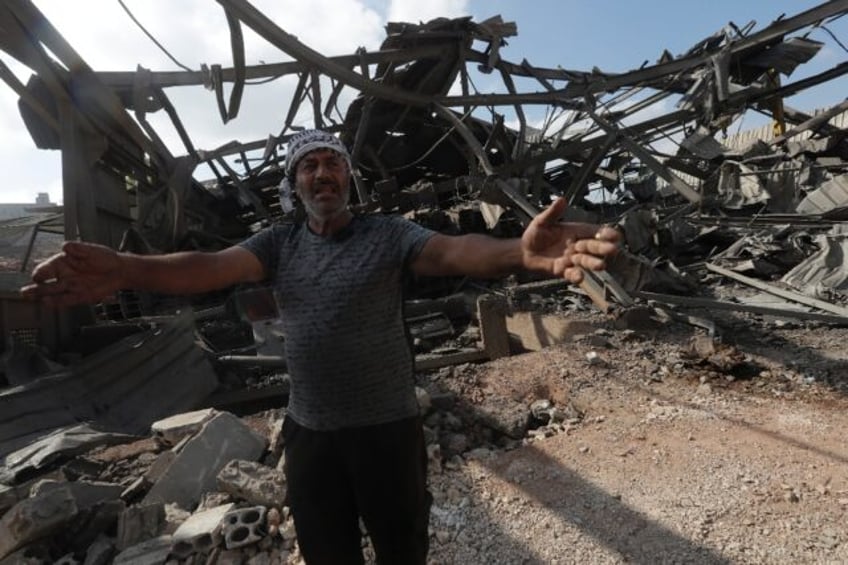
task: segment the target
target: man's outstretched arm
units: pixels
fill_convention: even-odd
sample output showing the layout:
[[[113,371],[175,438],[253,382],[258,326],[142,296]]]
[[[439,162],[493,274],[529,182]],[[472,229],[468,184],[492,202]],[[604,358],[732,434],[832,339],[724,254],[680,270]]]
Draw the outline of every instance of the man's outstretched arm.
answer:
[[[236,246],[212,253],[196,252],[182,252],[160,255],[139,255],[119,252],[102,245],[78,242],[65,242],[62,251],[37,266],[32,275],[32,283],[23,287],[21,293],[23,297],[57,306],[93,303],[109,298],[120,289],[132,289],[172,294],[191,294],[212,291],[243,282],[257,282],[265,277],[263,265],[251,252]]]
[[[561,277],[576,284],[582,281],[582,269],[601,270],[605,267],[605,258],[617,253],[620,235],[616,229],[585,223],[563,223],[558,221],[567,204],[561,198],[534,218],[520,239],[500,239],[474,234],[455,236],[435,235],[425,245],[418,257],[413,261],[412,268],[417,274],[434,276],[465,275],[481,278],[496,278],[522,269],[546,273],[554,277]]]

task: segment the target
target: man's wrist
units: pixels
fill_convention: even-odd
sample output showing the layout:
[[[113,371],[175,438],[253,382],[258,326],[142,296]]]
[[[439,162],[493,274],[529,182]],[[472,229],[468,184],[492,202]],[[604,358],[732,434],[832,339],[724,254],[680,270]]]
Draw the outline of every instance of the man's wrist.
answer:
[[[118,289],[127,289],[136,287],[138,283],[138,266],[137,255],[127,252],[118,252],[116,255],[117,270],[116,275],[118,285]]]
[[[548,273],[552,271],[552,265],[553,261],[549,258],[540,256],[530,253],[522,253],[522,266],[524,270],[536,272],[543,272]]]

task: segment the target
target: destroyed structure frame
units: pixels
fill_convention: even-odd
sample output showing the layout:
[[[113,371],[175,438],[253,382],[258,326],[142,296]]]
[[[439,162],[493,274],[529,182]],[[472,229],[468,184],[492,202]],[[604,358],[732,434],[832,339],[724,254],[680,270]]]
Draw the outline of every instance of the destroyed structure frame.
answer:
[[[497,17],[478,23],[468,18],[436,19],[426,23],[390,23],[381,49],[327,58],[305,45],[244,0],[218,0],[229,24],[233,66],[211,65],[200,70],[99,72],[89,67],[30,0],[11,0],[0,7],[0,48],[35,72],[25,85],[0,61],[0,76],[20,97],[21,115],[38,148],[62,150],[64,201],[60,222],[40,220],[32,230],[62,231],[65,238],[97,242],[119,249],[145,253],[192,249],[218,249],[239,241],[262,226],[298,214],[282,209],[279,188],[285,166],[285,144],[307,112],[314,126],[336,132],[351,149],[354,174],[353,207],[362,212],[404,213],[441,230],[514,234],[555,195],[568,199],[574,218],[620,224],[626,236],[625,266],[586,280],[583,286],[598,305],[632,304],[632,294],[682,287],[677,273],[655,272],[668,261],[691,261],[679,243],[704,240],[710,225],[759,227],[793,222],[822,231],[838,223],[847,196],[845,128],[832,122],[848,109],[846,100],[814,115],[784,105],[783,98],[848,74],[848,61],[794,82],[786,78],[823,48],[809,33],[848,13],[848,0],[830,1],[756,30],[754,24],[727,26],[677,57],[665,51],[656,63],[618,74],[541,67],[507,60],[501,51],[518,27]],[[288,108],[278,116],[279,133],[260,140],[230,143],[211,150],[198,149],[165,92],[170,88],[205,87],[215,94],[222,122],[237,119],[245,87],[286,76],[298,77]],[[743,147],[722,144],[728,126],[750,108],[773,118],[774,135]],[[245,25],[293,60],[247,66],[243,32]],[[148,119],[155,112],[165,112],[184,146],[176,155]],[[482,72],[501,78],[502,92],[480,93],[471,77]],[[542,127],[531,126],[530,107],[543,108],[548,118]],[[215,177],[200,183],[193,175],[203,164]],[[337,106],[344,96],[354,99],[343,114]],[[449,221],[431,211],[451,211]],[[516,118],[510,126],[504,116],[507,111]],[[810,286],[807,274],[795,278]],[[593,191],[616,197],[591,197]],[[20,270],[28,268],[29,249]]]

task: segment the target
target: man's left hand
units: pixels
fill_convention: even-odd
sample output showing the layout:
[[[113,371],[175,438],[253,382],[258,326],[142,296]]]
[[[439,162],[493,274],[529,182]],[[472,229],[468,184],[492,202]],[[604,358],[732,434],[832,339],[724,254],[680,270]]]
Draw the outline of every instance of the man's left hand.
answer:
[[[523,263],[526,269],[546,272],[556,277],[561,277],[575,284],[579,284],[583,278],[583,269],[598,271],[606,267],[605,259],[615,254],[618,250],[621,237],[619,232],[614,228],[585,223],[565,223],[558,221],[566,207],[566,201],[561,197],[534,218],[524,232],[521,242]]]

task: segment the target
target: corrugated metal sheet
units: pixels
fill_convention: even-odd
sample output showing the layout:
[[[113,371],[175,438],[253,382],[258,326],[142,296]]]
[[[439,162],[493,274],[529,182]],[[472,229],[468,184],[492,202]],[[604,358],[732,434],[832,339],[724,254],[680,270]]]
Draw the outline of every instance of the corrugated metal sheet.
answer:
[[[748,146],[757,141],[771,141],[775,137],[772,124],[765,124],[763,126],[744,131],[721,140],[722,144],[728,148],[736,150],[743,149]],[[831,119],[828,123],[838,128],[844,128],[848,127],[848,112],[844,112]],[[812,136],[812,132],[808,130],[800,133],[792,137],[792,141],[800,141],[808,139]],[[812,114],[817,115],[826,110],[824,109],[819,109]]]
[[[195,341],[191,315],[183,314],[168,322],[130,336],[86,358],[82,362],[62,373],[43,377],[29,384],[9,389],[0,393],[0,456],[7,466],[13,458],[12,453],[60,428],[89,421],[96,430],[129,434],[147,434],[152,422],[166,416],[196,408],[217,386],[217,378],[207,358]]]
[[[797,207],[797,212],[803,214],[819,214],[827,212],[831,210],[848,206],[848,175],[840,175],[826,182],[816,190],[809,192],[805,198],[801,201]]]

